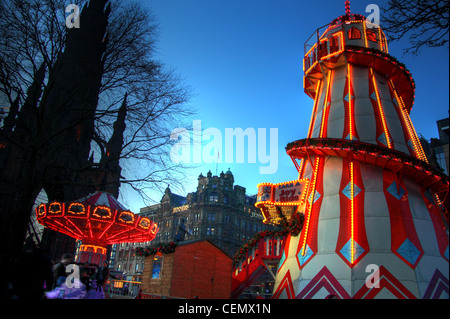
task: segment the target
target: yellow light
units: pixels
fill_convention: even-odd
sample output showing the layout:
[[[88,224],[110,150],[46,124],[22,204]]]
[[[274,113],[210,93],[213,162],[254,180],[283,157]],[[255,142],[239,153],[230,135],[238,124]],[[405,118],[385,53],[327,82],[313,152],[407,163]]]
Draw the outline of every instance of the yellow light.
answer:
[[[88,244],[84,244],[80,245],[80,251],[87,252],[88,252],[88,249],[92,249],[92,252],[95,253],[106,254],[107,250],[106,248],[101,246]]]
[[[309,180],[308,178],[305,178],[301,179],[274,184],[272,183],[261,183],[257,185],[258,190],[260,186],[267,186],[271,187],[271,194],[275,193],[274,189],[279,186],[287,185],[296,183],[301,182],[299,183],[304,183],[302,194],[299,201],[291,202],[276,202],[273,200],[259,201],[255,203],[255,207],[260,208],[260,210],[263,206],[267,205],[286,206],[296,206],[300,205],[301,206],[304,202],[307,193],[307,189],[309,184]],[[259,196],[259,191],[258,194]]]
[[[350,180],[351,186],[350,190],[351,200],[351,261],[352,265],[354,261],[354,256],[355,252],[354,247],[354,176],[353,165],[353,161],[350,161]]]
[[[325,126],[324,120],[325,122],[325,115],[328,102],[331,80],[331,76],[332,70],[329,70],[327,80],[327,88],[324,103],[322,113],[322,120],[321,124],[320,135],[319,137],[321,138],[325,137],[323,135],[324,126]]]
[[[96,206],[93,212],[93,216],[103,219],[108,219],[112,217],[112,213],[110,207],[106,206],[98,205],[100,206]]]
[[[332,37],[338,37],[339,39],[338,43],[340,44],[340,47],[338,51],[334,52],[320,58],[320,60],[324,60],[329,58],[333,56],[341,54],[344,50],[344,42],[343,31],[341,31],[333,34]]]
[[[313,127],[315,122],[316,117],[315,114],[316,114],[319,97],[319,95],[322,83],[322,80],[319,80],[318,82],[317,89],[318,87],[316,94],[313,109],[313,111],[311,115],[309,130],[308,134],[308,138],[312,138],[311,137],[313,131]]]
[[[368,47],[368,43],[366,31],[366,24],[365,22],[361,23],[363,24],[364,38],[365,47]]]
[[[392,148],[391,142],[390,141],[390,137],[385,118],[384,113],[379,94],[375,77],[375,75],[372,68],[370,68],[371,76],[372,76],[372,80],[377,99],[377,103],[380,114],[381,120],[382,120],[383,130],[385,134],[386,139],[388,146],[388,148]]]
[[[352,103],[353,99],[351,97],[351,78],[350,67],[350,63],[347,63],[347,68],[348,88],[348,97],[349,117],[349,132],[350,140],[354,139],[353,138],[353,120],[352,107]]]
[[[428,160],[424,152],[421,144],[419,140],[408,113],[404,104],[403,99],[399,96],[395,87],[392,80],[389,80],[389,82],[391,89],[394,93],[394,95],[398,103],[398,107],[402,116],[403,120],[405,124],[410,138],[413,143],[415,153],[416,157],[428,163]]]
[[[315,195],[315,187],[317,179],[317,176],[319,164],[319,157],[316,157],[314,167],[313,182],[310,184],[311,188],[309,202],[307,202],[307,209],[306,207],[307,213],[307,217],[304,219],[306,220],[305,225],[305,230],[303,239],[302,250],[302,256],[305,256],[306,252],[305,248],[306,246],[306,241],[309,228],[310,221],[313,203],[313,202]]]
[[[136,216],[131,212],[129,211],[122,211],[119,216],[118,220],[125,223],[129,224],[133,224],[135,221],[134,217]]]

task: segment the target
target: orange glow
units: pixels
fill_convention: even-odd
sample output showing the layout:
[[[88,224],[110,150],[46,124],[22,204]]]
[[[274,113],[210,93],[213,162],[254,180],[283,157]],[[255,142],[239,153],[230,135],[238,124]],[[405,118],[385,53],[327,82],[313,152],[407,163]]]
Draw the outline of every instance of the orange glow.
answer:
[[[306,216],[305,221],[305,226],[304,224],[305,229],[303,238],[302,249],[302,256],[305,256],[306,252],[306,248],[305,250],[307,237],[310,221],[313,202],[315,195],[315,188],[317,179],[319,163],[319,157],[316,157],[314,167],[314,171],[312,183],[310,185],[311,187],[309,200],[307,202],[306,214],[304,215]]]
[[[74,202],[76,203],[70,203],[68,210],[68,213],[76,215],[80,215],[85,214],[85,208],[83,204]]]
[[[95,253],[106,254],[107,250],[107,249],[101,246],[95,245],[86,244],[82,244],[81,246],[80,244],[80,251],[84,252],[88,252],[90,250]]]
[[[119,216],[119,221],[129,224],[133,224],[135,220],[134,219],[135,215],[132,213],[128,211],[122,211]]]
[[[96,206],[93,212],[93,216],[103,219],[108,219],[112,217],[111,209],[109,207],[105,206]]]
[[[63,209],[64,202],[61,206],[61,203],[57,202],[54,202],[49,205],[48,213],[49,212],[51,214],[58,214],[62,213]]]
[[[338,31],[340,32],[337,32],[332,35],[332,38],[337,37],[339,38],[337,42],[338,44],[339,42],[340,46],[339,50],[338,50],[320,58],[320,60],[324,60],[329,58],[333,56],[341,54],[344,50],[344,40],[343,31]],[[331,44],[331,41],[330,42]]]
[[[353,101],[351,93],[351,80],[350,63],[347,63],[347,68],[348,88],[348,96],[349,102],[348,100],[349,114],[349,132],[350,140],[353,140],[353,124],[352,101]]]
[[[375,75],[372,68],[370,68],[371,76],[372,76],[372,80],[376,94],[377,99],[377,103],[382,122],[383,127],[383,131],[384,131],[388,147],[388,148],[392,148],[391,142],[390,141],[390,137],[383,109],[381,102],[377,85],[375,77]]]
[[[318,88],[316,94],[314,102],[313,111],[311,115],[309,130],[308,134],[308,138],[312,138],[311,137],[313,130],[314,123],[315,123],[317,107],[318,104],[321,87],[323,81],[319,79],[317,87]]]
[[[331,75],[332,71],[330,69],[328,73],[327,84],[327,88],[325,97],[324,102],[322,113],[322,121],[321,123],[320,136],[318,137],[322,138],[324,137],[323,134],[325,123],[325,118],[326,110],[328,102],[329,95],[331,82]]]
[[[151,231],[151,233],[156,235],[156,234],[158,231],[159,230],[158,225],[157,223],[153,223],[151,227],[150,233]]]
[[[44,215],[45,215],[46,211],[46,205],[43,203],[41,204],[36,208],[37,216],[40,217]]]
[[[146,217],[142,217],[139,222],[138,225],[140,227],[147,230],[148,229],[150,228],[151,224],[151,223],[150,219]]]
[[[391,89],[394,93],[394,95],[398,103],[398,106],[409,135],[409,137],[413,143],[415,153],[416,157],[428,163],[428,160],[424,152],[421,144],[419,140],[408,113],[405,106],[402,98],[398,94],[392,81],[393,80],[389,80],[389,82]]]
[[[257,186],[259,191],[260,186],[263,187],[271,187],[271,200],[261,201],[256,202],[255,205],[258,209],[265,205],[288,206],[295,206],[303,204],[306,197],[308,187],[309,183],[309,178],[304,178],[302,179],[274,184],[270,183],[262,183]],[[276,202],[274,194],[277,187],[278,187],[296,183],[304,183],[301,196],[300,195],[299,201],[280,202]],[[258,196],[260,195],[258,191]]]
[[[351,197],[351,262],[353,265],[354,259],[355,250],[354,247],[354,176],[353,165],[353,161],[350,161],[350,182],[351,187],[350,191]]]
[[[367,39],[366,24],[364,20],[362,23],[363,24],[364,38],[365,47],[368,47],[368,41]]]

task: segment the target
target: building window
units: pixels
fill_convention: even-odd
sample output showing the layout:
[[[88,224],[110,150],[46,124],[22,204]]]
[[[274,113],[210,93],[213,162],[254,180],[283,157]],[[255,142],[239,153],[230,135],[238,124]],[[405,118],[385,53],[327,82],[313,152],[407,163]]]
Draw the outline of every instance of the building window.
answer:
[[[214,236],[215,234],[215,228],[213,227],[207,227],[206,231],[206,235],[209,236]]]
[[[195,213],[194,216],[193,221],[195,222],[199,220],[199,213]]]
[[[447,167],[446,163],[445,154],[442,149],[435,149],[436,160],[438,164],[444,171],[447,175]]]
[[[210,202],[218,202],[218,197],[217,193],[211,193],[209,199]]]
[[[361,39],[361,31],[355,27],[352,27],[352,28],[348,30],[348,39],[351,40],[357,39]]]
[[[199,234],[199,228],[198,227],[194,227],[193,230],[193,234],[194,236],[198,236]]]
[[[161,278],[162,270],[163,256],[156,256],[156,254],[153,261],[152,278],[153,279],[159,279]]]
[[[139,264],[136,264],[135,268],[135,272],[138,272],[139,270]]]
[[[215,217],[216,217],[215,213],[209,213],[208,212],[207,217],[208,222],[213,222],[215,221]]]
[[[230,224],[231,222],[231,217],[229,215],[225,215],[224,218],[224,223],[226,224]]]

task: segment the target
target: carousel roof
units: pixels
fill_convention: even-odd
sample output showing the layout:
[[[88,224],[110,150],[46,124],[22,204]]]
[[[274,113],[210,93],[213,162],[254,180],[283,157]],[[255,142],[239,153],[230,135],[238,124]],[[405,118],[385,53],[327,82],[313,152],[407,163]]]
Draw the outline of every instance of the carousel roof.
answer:
[[[153,240],[159,229],[156,223],[155,223],[148,218],[136,215],[128,210],[109,193],[97,192],[73,202],[60,202],[56,201],[49,203],[43,203],[36,208],[36,214],[38,222],[51,229],[60,232],[77,239],[81,240],[86,244],[92,244],[105,246],[109,244],[115,244],[125,242],[144,242]]]

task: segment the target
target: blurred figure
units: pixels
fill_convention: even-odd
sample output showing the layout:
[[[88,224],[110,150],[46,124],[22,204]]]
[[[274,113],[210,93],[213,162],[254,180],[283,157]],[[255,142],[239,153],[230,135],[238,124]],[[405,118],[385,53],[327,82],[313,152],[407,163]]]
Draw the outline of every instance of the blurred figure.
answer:
[[[96,291],[100,291],[103,290],[104,293],[105,291],[105,286],[110,274],[109,267],[108,268],[108,263],[105,259],[102,264],[102,267],[99,268],[97,274],[96,278],[97,282],[97,286]],[[102,289],[100,289],[101,286]]]
[[[64,254],[61,261],[55,265],[54,269],[53,284],[52,288],[54,289],[55,288],[59,286],[63,283],[64,283],[67,277],[66,268],[69,264],[73,263],[73,258],[72,254],[68,253],[67,253],[65,254]]]
[[[45,253],[35,245],[31,237],[26,240],[23,251],[20,257],[13,262],[13,274],[12,285],[15,296],[19,299],[40,299],[44,298],[44,290],[50,290],[53,284],[53,277],[51,261]]]

